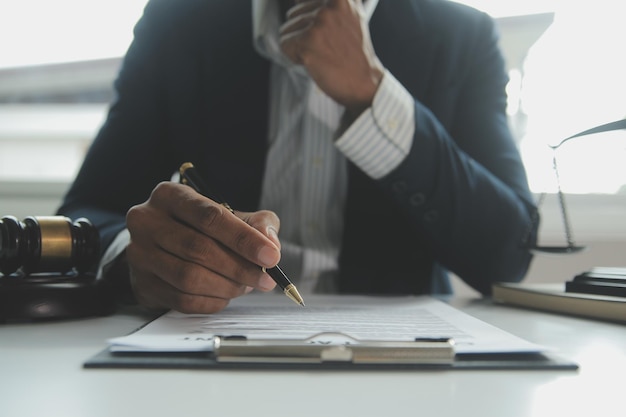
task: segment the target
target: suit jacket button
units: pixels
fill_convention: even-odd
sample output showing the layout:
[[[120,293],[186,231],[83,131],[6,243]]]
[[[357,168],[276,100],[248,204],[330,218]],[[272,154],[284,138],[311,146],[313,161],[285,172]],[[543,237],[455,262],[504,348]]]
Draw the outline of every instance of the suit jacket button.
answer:
[[[415,193],[410,197],[409,201],[412,206],[417,207],[423,205],[426,199],[423,193]]]

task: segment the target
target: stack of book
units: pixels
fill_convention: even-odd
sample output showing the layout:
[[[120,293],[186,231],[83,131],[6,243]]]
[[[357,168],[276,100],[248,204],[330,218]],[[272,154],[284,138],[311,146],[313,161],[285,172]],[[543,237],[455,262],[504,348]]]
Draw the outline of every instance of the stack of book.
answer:
[[[626,323],[626,268],[618,268],[598,267],[578,275],[568,282],[560,284],[498,283],[493,285],[493,298],[494,302],[571,315],[611,321]]]

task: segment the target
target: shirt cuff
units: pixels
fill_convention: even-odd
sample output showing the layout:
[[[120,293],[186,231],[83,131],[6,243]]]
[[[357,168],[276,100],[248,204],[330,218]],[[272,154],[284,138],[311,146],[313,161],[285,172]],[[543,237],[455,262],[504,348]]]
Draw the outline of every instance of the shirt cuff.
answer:
[[[104,276],[111,265],[118,259],[119,255],[123,253],[130,242],[130,235],[128,229],[124,229],[120,231],[113,241],[109,246],[102,257],[100,263],[97,275],[99,279]]]
[[[379,179],[385,176],[400,164],[408,154],[412,145],[415,128],[414,101],[411,95],[389,71],[385,70],[384,76],[373,100],[372,106],[363,112],[345,131],[335,142],[339,150],[348,158],[372,178]]]

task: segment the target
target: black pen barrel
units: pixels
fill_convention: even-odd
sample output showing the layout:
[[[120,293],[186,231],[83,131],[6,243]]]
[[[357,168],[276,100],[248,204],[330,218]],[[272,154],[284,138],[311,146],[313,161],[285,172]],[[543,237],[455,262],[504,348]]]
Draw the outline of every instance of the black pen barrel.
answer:
[[[277,264],[275,267],[267,269],[266,271],[273,279],[277,284],[283,290],[291,284],[293,283],[288,279],[286,275]]]

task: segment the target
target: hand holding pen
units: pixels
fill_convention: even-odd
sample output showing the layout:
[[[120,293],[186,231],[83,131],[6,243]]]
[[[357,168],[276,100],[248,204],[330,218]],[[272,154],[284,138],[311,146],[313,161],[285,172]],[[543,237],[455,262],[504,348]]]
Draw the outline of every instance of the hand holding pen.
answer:
[[[214,194],[210,190],[208,186],[199,175],[192,164],[188,162],[181,165],[179,172],[181,177],[180,182],[190,186],[202,195],[212,199],[220,204],[233,214],[235,213],[228,203],[220,199]],[[289,279],[279,266],[276,265],[268,269],[262,267],[263,271],[268,273],[279,286],[283,290],[284,294],[296,303],[304,306],[304,302],[296,287]]]
[[[276,234],[279,229],[279,221],[274,213],[267,211],[247,213],[237,211],[235,216],[222,205],[203,196],[188,186],[171,182],[163,182],[155,187],[147,201],[130,209],[127,215],[127,227],[131,238],[125,254],[130,272],[131,282],[137,301],[146,307],[172,309],[187,313],[211,313],[224,309],[230,300],[253,290],[270,291],[276,287],[276,283],[261,267],[272,268],[280,260],[280,245]]]

